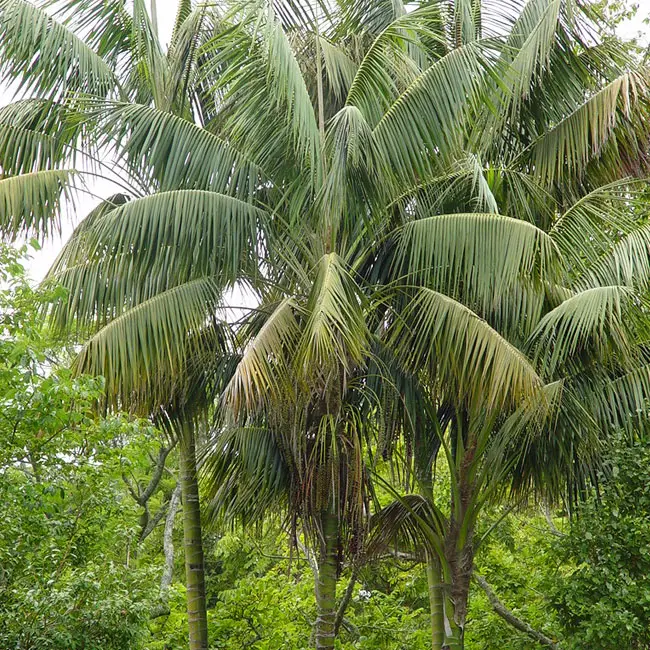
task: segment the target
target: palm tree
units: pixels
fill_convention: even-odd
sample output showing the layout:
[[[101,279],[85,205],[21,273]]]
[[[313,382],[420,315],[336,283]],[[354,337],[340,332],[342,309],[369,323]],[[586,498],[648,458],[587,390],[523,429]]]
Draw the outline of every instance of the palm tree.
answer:
[[[0,163],[4,173],[11,176],[5,181],[2,232],[11,237],[19,233],[47,236],[58,224],[62,199],[72,199],[79,183],[99,174],[126,189],[99,205],[73,235],[72,243],[81,238],[88,225],[124,205],[133,196],[143,196],[159,189],[159,181],[134,161],[106,163],[103,159],[110,150],[110,131],[102,132],[93,116],[103,102],[117,100],[126,103],[132,101],[168,115],[191,119],[193,103],[200,103],[201,89],[195,82],[196,58],[203,34],[209,32],[215,14],[208,8],[194,9],[189,1],[180,1],[170,48],[163,52],[155,20],[151,20],[142,0],[136,0],[131,10],[121,1],[70,0],[48,10],[50,4],[8,0],[0,4],[2,63],[5,81],[13,81],[25,98],[2,109],[2,147]],[[180,439],[180,480],[182,491],[190,648],[208,648],[202,542],[195,450],[195,426],[205,405],[206,369],[215,365],[212,361],[194,374],[188,367],[181,381],[170,368],[149,357],[143,347],[144,372],[136,370],[127,376],[106,359],[101,370],[108,378],[106,406],[140,412],[172,430]],[[157,293],[142,287],[138,295],[129,292],[113,298],[113,307],[105,313],[100,305],[84,304],[75,314],[59,306],[52,319],[61,330],[75,328],[85,338],[110,322],[117,331],[123,327],[122,312]],[[218,322],[202,322],[194,331],[195,344],[207,349],[223,349],[224,331]],[[191,285],[183,296],[176,296],[180,309],[188,309],[183,299],[215,303],[216,285]],[[79,371],[85,370],[86,356],[99,345],[92,341],[75,362]],[[85,272],[79,265],[66,271],[66,280]],[[55,267],[63,266],[75,244],[71,243]],[[149,361],[156,363],[155,373],[149,373]]]
[[[59,112],[72,141],[91,154],[109,149],[137,191],[108,200],[78,227],[52,272],[69,293],[52,311],[55,324],[89,335],[76,368],[106,376],[109,402],[178,414],[189,442],[191,424],[213,404],[223,423],[216,448],[220,454],[256,436],[256,452],[271,461],[265,480],[234,487],[256,498],[247,514],[257,515],[283,494],[291,522],[300,523],[318,558],[316,645],[333,648],[336,631],[335,588],[343,551],[355,556],[369,511],[368,440],[404,430],[413,434],[423,492],[429,498],[430,467],[441,448],[455,476],[451,518],[436,508],[428,530],[434,647],[461,647],[474,523],[486,498],[495,495],[513,461],[486,462],[506,458],[525,422],[539,422],[565,394],[556,384],[593,335],[603,358],[613,363],[622,355],[604,353],[619,342],[636,359],[638,337],[613,331],[628,324],[621,305],[638,312],[637,301],[604,289],[634,266],[635,252],[647,245],[642,215],[622,227],[634,186],[616,181],[644,166],[647,96],[643,73],[592,36],[592,19],[571,2],[531,0],[522,8],[505,6],[499,15],[482,13],[481,3],[458,1],[450,8],[429,2],[408,13],[400,2],[379,0],[327,2],[250,0],[215,13],[182,3],[176,44],[164,58],[143,11],[125,32],[99,29],[93,47],[51,28],[44,53],[67,52],[60,64],[42,56],[31,71],[36,38],[1,38],[8,75],[25,79],[46,101],[47,119]],[[216,405],[212,400],[226,376],[219,370],[233,352],[220,316],[225,288],[245,279],[257,290],[259,303],[236,329],[237,363]],[[627,396],[627,410],[646,395],[640,365],[600,366],[611,390]],[[38,11],[22,0],[1,0],[3,36],[19,29],[21,12]],[[103,19],[123,3],[83,2]],[[43,140],[53,130],[38,113],[29,123]],[[525,449],[550,453],[554,439],[536,437]],[[575,278],[580,269],[595,276],[592,294]],[[612,203],[621,207],[611,224],[598,208]],[[215,485],[216,508],[234,494]],[[561,333],[559,359],[544,353]],[[132,82],[103,85],[117,70]],[[201,622],[191,647],[206,647]],[[122,38],[136,33],[128,48],[137,58],[125,57]],[[536,463],[539,480],[559,477]],[[7,161],[19,160],[22,149],[7,147]],[[414,503],[405,514],[427,521]],[[65,90],[84,91],[62,103]]]
[[[434,649],[462,647],[468,593],[475,549],[474,530],[484,504],[494,499],[520,499],[534,493],[552,501],[562,496],[570,503],[593,475],[603,444],[614,430],[647,427],[648,374],[644,327],[649,262],[645,184],[629,178],[647,173],[647,72],[625,56],[621,43],[593,40],[594,16],[569,14],[570,4],[528,2],[505,41],[524,45],[504,52],[514,70],[529,69],[528,87],[517,80],[501,114],[479,114],[468,137],[472,152],[465,165],[422,185],[418,196],[405,195],[416,218],[396,241],[396,265],[414,281],[389,337],[398,353],[394,373],[403,400],[391,416],[393,429],[406,434],[412,445],[413,476],[420,494],[399,498],[375,517],[370,551],[392,543],[416,545],[426,550]],[[538,258],[530,257],[524,272],[516,252],[513,267],[509,257],[521,244],[521,236],[502,219],[503,232],[497,234],[495,217],[467,213],[479,206],[487,213],[516,215],[540,245]],[[451,349],[434,344],[451,319],[449,297],[473,311],[453,307],[468,328]],[[442,502],[433,495],[432,478],[436,464],[446,464],[452,491]],[[471,219],[485,232],[469,249],[456,228]],[[487,338],[499,337],[515,364],[508,366],[488,349]],[[535,36],[545,33],[547,40],[543,56],[534,66],[528,57],[543,46]],[[467,255],[472,262],[457,276],[452,270],[456,260]],[[487,380],[491,371],[508,373],[494,383]],[[470,337],[470,330],[485,330],[483,342]],[[493,271],[482,276],[482,260],[490,260]],[[440,214],[457,211],[452,220]]]

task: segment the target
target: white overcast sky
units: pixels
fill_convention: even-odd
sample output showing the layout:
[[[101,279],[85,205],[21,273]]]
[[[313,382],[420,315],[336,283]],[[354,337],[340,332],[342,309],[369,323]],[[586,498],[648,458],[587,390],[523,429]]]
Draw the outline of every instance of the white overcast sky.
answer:
[[[88,188],[94,196],[84,194],[80,194],[75,209],[68,209],[62,220],[63,231],[60,237],[53,238],[46,242],[40,251],[33,253],[29,265],[30,276],[37,282],[43,278],[59,251],[64,241],[68,238],[79,219],[88,213],[98,202],[98,197],[108,197],[116,190],[109,183],[98,181]],[[620,34],[627,37],[639,37],[642,42],[647,44],[650,40],[648,36],[649,27],[642,22],[650,15],[650,0],[636,0],[639,10],[636,19],[621,26]],[[169,42],[177,9],[178,0],[157,0],[158,10],[159,32],[164,45]],[[12,94],[5,89],[0,88],[0,105],[12,101]]]

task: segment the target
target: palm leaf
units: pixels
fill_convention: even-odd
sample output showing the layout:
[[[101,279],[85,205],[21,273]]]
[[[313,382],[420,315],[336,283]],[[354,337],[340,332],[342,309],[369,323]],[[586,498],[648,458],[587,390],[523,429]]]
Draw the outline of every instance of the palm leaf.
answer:
[[[249,323],[250,335],[246,337],[246,331],[241,333],[246,347],[231,379],[224,392],[224,401],[237,415],[245,410],[253,411],[269,401],[276,401],[285,394],[288,377],[289,357],[295,349],[299,333],[299,326],[295,314],[296,306],[291,298],[285,298],[276,304],[260,308],[259,317]]]
[[[288,497],[289,487],[289,474],[273,432],[265,428],[252,426],[242,427],[226,426],[210,438],[201,463],[201,483],[206,500],[208,517],[212,520],[232,523],[238,519],[245,525],[262,520],[269,510],[278,510]]]
[[[316,371],[324,371],[335,363],[349,371],[353,364],[361,363],[368,349],[369,335],[362,306],[363,294],[345,266],[343,260],[334,253],[323,255],[318,264],[314,281],[307,303],[308,319],[303,333],[299,357],[303,373],[307,376]]]
[[[209,191],[188,189],[157,193],[127,202],[106,213],[68,242],[64,255],[73,265],[85,260],[113,258],[115,262],[111,271],[118,277],[124,273],[133,273],[140,277],[150,271],[160,270],[180,278],[189,278],[197,274],[222,275],[224,283],[233,282],[245,269],[252,270],[253,261],[246,265],[246,260],[257,260],[257,248],[268,216],[264,211],[233,197]]]
[[[66,164],[74,166],[75,154],[74,145],[79,135],[79,125],[75,126],[71,115],[63,106],[43,100],[33,99],[19,101],[0,107],[0,167],[3,173],[15,175],[60,167]]]
[[[248,160],[227,142],[187,120],[149,106],[102,102],[95,105],[90,117],[99,120],[99,146],[111,147],[118,158],[127,161],[137,178],[151,177],[157,181],[162,191],[186,188],[204,189],[225,193],[249,199],[261,181],[262,175],[258,167]]]
[[[430,177],[434,171],[445,167],[451,153],[459,148],[464,135],[465,117],[480,88],[484,85],[485,72],[491,67],[482,51],[484,44],[472,43],[452,51],[434,63],[411,83],[382,118],[375,128],[375,137],[397,177],[404,182],[411,183],[416,179]]]
[[[346,101],[347,106],[357,106],[373,129],[399,96],[402,89],[409,85],[421,73],[420,62],[414,56],[413,48],[419,48],[420,58],[427,63],[427,55],[423,50],[419,37],[424,36],[435,42],[444,43],[444,38],[434,30],[439,24],[439,6],[432,5],[399,16],[386,27],[375,39],[365,55],[354,76]]]
[[[42,239],[60,230],[60,210],[62,200],[72,200],[76,170],[64,169],[34,172],[0,179],[0,237],[14,239],[21,235],[35,235]]]
[[[566,174],[574,178],[583,173],[590,161],[599,156],[609,141],[619,133],[620,147],[618,153],[619,165],[621,159],[636,157],[641,146],[644,118],[647,102],[647,90],[645,76],[636,72],[627,72],[612,81],[590,97],[580,106],[536,140],[527,155],[535,172],[543,182],[549,184]]]
[[[415,294],[393,325],[388,335],[390,344],[394,346],[403,362],[414,372],[427,367],[438,382],[446,382],[451,392],[457,391],[456,399],[465,400],[497,408],[507,403],[516,402],[533,394],[540,386],[540,380],[530,361],[486,322],[464,305],[447,296],[427,288],[421,288]]]
[[[398,244],[395,267],[411,281],[420,282],[443,293],[458,296],[461,290],[470,304],[478,304],[487,308],[516,287],[532,283],[541,286],[541,280],[558,276],[560,264],[557,247],[548,235],[528,222],[494,214],[453,214],[432,216],[411,221],[397,231]]]
[[[99,96],[107,96],[119,86],[113,71],[106,62],[70,30],[47,14],[45,10],[25,0],[0,0],[0,68],[5,82],[17,80],[20,90],[26,93],[37,92],[41,97],[62,98],[68,91],[78,91]]]
[[[617,240],[637,230],[636,217],[635,212],[645,210],[644,184],[626,179],[599,187],[582,197],[557,218],[550,231],[550,235],[557,244],[567,262],[571,268],[572,275],[580,278],[603,254],[607,254]]]
[[[582,291],[565,300],[557,307],[546,314],[540,321],[530,337],[529,345],[535,357],[540,363],[543,373],[552,377],[558,368],[576,355],[589,350],[591,359],[596,358],[604,359],[612,349],[625,356],[629,353],[631,342],[629,324],[624,322],[634,294],[628,288],[619,286],[602,286]]]
[[[74,365],[75,372],[105,376],[107,400],[114,404],[150,404],[154,406],[167,403],[171,395],[182,391],[182,385],[191,379],[187,375],[188,360],[192,353],[200,353],[200,348],[193,350],[193,344],[199,346],[205,344],[198,335],[214,317],[221,294],[220,288],[212,278],[201,278],[170,289],[151,298],[114,319],[88,340],[79,353]]]

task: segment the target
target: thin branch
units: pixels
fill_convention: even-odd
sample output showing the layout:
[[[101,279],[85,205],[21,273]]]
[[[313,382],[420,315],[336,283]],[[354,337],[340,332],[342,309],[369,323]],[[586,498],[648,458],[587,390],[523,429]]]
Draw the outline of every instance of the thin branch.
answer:
[[[548,504],[544,504],[542,508],[546,520],[550,530],[553,535],[557,537],[564,537],[564,534],[558,529],[553,521],[550,510]]]
[[[358,575],[358,564],[354,563],[352,566],[351,575],[347,586],[338,608],[335,621],[335,635],[337,635],[344,620],[344,616],[352,596],[354,588],[356,584]]]
[[[525,634],[536,642],[553,650],[560,650],[560,646],[554,641],[539,631],[534,629],[531,625],[519,618],[501,602],[483,576],[475,572],[473,576],[478,585],[483,589],[495,613],[505,620],[506,622],[519,631]]]
[[[150,615],[151,619],[169,615],[170,611],[168,603],[168,592],[173,578],[174,558],[173,529],[180,502],[181,488],[178,481],[173,491],[168,506],[163,539],[163,545],[165,560],[165,567],[161,578],[160,589],[160,602],[155,606]]]

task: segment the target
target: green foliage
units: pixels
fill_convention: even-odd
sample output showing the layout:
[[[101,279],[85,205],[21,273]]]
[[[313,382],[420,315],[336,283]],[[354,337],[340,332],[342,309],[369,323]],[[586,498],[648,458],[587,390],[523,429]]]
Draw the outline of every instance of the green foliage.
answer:
[[[529,511],[508,516],[495,528],[486,544],[481,548],[476,559],[477,572],[485,577],[500,601],[518,617],[550,638],[558,640],[562,638],[562,628],[552,608],[549,592],[560,563],[556,553],[555,536],[540,513]],[[536,645],[529,637],[513,628],[493,610],[485,593],[477,584],[473,583],[470,601],[466,639],[466,650],[530,650]],[[484,520],[481,533],[485,532],[488,526],[496,523],[503,515],[501,509],[494,509]]]
[[[51,367],[55,351],[41,330],[38,309],[51,297],[31,290],[25,280],[18,251],[2,248],[0,252],[0,271],[5,283],[0,293],[0,499],[0,647],[42,650],[68,650],[75,647],[90,650],[118,650],[141,647],[147,632],[147,623],[156,590],[156,571],[146,565],[129,565],[129,553],[136,535],[137,511],[120,478],[126,461],[143,466],[144,450],[151,445],[154,430],[124,418],[97,420],[92,408],[103,392],[103,381],[82,376],[73,378],[67,369]]]
[[[606,650],[646,648],[650,642],[650,587],[648,583],[650,572],[650,447],[646,441],[628,447],[623,440],[611,456],[609,472],[601,478],[600,495],[594,495],[576,511],[570,534],[559,544],[558,550],[569,563],[561,572],[554,586],[553,595],[558,616],[567,629],[570,641],[567,647],[576,649],[590,647]]]

